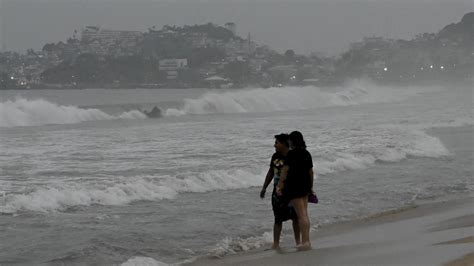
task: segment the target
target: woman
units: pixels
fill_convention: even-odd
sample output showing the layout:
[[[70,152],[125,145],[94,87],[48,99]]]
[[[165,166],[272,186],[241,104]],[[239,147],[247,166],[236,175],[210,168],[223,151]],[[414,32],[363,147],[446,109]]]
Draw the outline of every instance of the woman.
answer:
[[[312,193],[313,181],[313,170],[312,155],[306,150],[306,146],[302,133],[295,131],[289,134],[289,143],[291,150],[287,153],[287,157],[281,175],[277,188],[277,193],[283,196],[288,201],[289,201],[296,211],[302,238],[302,244],[297,248],[300,250],[307,250],[311,249],[311,244],[309,238],[310,223],[307,210],[308,202],[308,195]]]
[[[282,201],[276,194],[276,187],[280,179],[281,171],[284,166],[284,161],[286,160],[286,156],[289,150],[288,134],[280,134],[275,136],[275,152],[272,157],[270,162],[270,166],[268,171],[261,191],[259,196],[263,199],[265,195],[266,189],[273,179],[274,185],[272,195],[272,207],[274,215],[273,242],[272,249],[279,249],[279,245],[283,222],[291,219],[292,222],[295,240],[297,247],[300,243],[300,231],[295,211],[293,207],[289,207],[287,202]]]

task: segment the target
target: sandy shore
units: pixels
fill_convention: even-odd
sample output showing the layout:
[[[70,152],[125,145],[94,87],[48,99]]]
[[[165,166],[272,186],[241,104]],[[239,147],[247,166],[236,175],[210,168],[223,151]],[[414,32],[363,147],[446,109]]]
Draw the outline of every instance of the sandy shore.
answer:
[[[259,250],[221,258],[206,258],[196,261],[191,265],[457,265],[474,265],[474,198],[433,203],[407,209],[399,212],[382,214],[368,219],[337,224],[324,227],[312,234],[313,249],[309,251],[297,252],[293,247],[284,245],[281,252],[270,250]]]

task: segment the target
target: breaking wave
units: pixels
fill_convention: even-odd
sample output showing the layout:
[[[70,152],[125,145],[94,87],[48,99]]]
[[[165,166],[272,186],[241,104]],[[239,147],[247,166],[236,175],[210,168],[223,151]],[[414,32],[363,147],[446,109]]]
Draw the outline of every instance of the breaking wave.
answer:
[[[373,165],[378,161],[383,162],[398,162],[410,156],[421,157],[426,157],[437,158],[450,155],[448,150],[438,138],[428,135],[424,131],[412,129],[408,131],[400,130],[400,139],[393,139],[391,143],[385,141],[384,147],[366,147],[372,151],[361,154],[357,152],[336,153],[329,158],[327,156],[317,162],[317,172],[320,174],[327,174],[337,172],[352,170],[358,170],[365,169]]]
[[[241,90],[208,92],[195,99],[184,99],[182,108],[168,108],[163,111],[165,116],[179,116],[190,114],[235,113],[267,112],[293,110],[300,110],[334,106],[345,106],[362,104],[400,101],[434,88],[411,87],[407,88],[380,86],[364,80],[359,80],[348,83],[342,87],[322,88],[312,86],[300,87],[261,88]],[[137,110],[128,111],[118,115],[112,115],[96,108],[85,108],[69,105],[62,105],[42,99],[29,100],[21,98],[0,102],[0,127],[33,126],[52,124],[73,124],[88,121],[123,119],[143,119],[147,116]]]
[[[372,84],[370,81],[352,81],[343,87],[335,88],[321,88],[312,86],[302,87],[276,87],[265,89],[264,88],[221,92],[209,92],[196,99],[185,99],[183,108],[170,108],[165,111],[165,115],[170,116],[179,116],[189,114],[232,113],[264,112],[311,109],[316,108],[334,106],[344,106],[361,104],[399,101],[418,94],[427,90],[427,88],[414,87],[410,88],[385,87]]]
[[[88,121],[124,119],[143,119],[147,117],[144,114],[137,110],[125,112],[116,116],[108,114],[98,109],[86,109],[75,106],[67,105],[60,105],[41,99],[30,100],[21,98],[16,99],[3,102],[0,102],[0,127],[32,126],[36,126],[52,124],[73,124]]]
[[[174,199],[180,193],[186,192],[201,193],[210,191],[239,189],[260,186],[262,177],[265,169],[244,170],[238,169],[215,170],[202,172],[184,172],[176,176],[153,176],[135,177],[133,181],[128,177],[118,177],[113,180],[98,180],[92,183],[54,183],[43,186],[36,186],[31,190],[22,194],[9,194],[3,197],[3,206],[0,206],[0,213],[14,213],[18,211],[37,211],[41,212],[62,211],[75,207],[95,205],[124,205],[137,201],[154,201],[166,199]],[[371,147],[369,151],[362,153],[355,151],[350,151],[328,154],[321,158],[314,157],[317,175],[321,175],[344,171],[364,169],[370,167],[379,161],[388,162],[394,162],[402,160],[410,156],[431,157],[435,158],[451,154],[438,139],[427,134],[420,130],[412,130],[409,135],[401,137],[409,140],[401,143],[396,139],[392,140],[400,144],[391,146],[388,142],[386,146],[377,148]]]
[[[260,236],[246,237],[247,238],[242,237],[230,238],[232,237],[227,237],[222,240],[209,250],[209,255],[214,256],[220,257],[232,254],[235,254],[239,252],[257,249],[266,245],[272,243],[273,237],[270,232],[265,232]]]
[[[183,176],[145,177],[141,177],[131,181],[123,181],[119,180],[107,181],[98,181],[91,184],[78,183],[74,184],[51,184],[46,187],[36,187],[34,191],[22,194],[11,194],[5,196],[3,206],[0,206],[0,213],[13,213],[21,210],[45,212],[56,211],[63,211],[72,207],[96,205],[124,205],[135,201],[148,200],[158,200],[175,198],[179,193],[186,192],[204,192],[218,190],[245,188],[255,186],[260,184],[263,173],[257,175],[249,172],[238,169],[232,170],[217,170],[200,173],[188,173]]]

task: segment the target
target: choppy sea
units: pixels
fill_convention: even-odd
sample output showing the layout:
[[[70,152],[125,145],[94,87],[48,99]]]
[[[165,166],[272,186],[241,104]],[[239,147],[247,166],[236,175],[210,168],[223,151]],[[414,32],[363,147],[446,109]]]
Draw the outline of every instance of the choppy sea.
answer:
[[[209,255],[221,256],[269,245],[272,239],[273,216],[269,197],[261,201],[259,194],[272,153],[275,134],[297,130],[302,132],[314,160],[317,191],[321,204],[309,206],[313,231],[324,224],[360,218],[422,202],[448,197],[455,198],[474,194],[473,164],[473,136],[451,134],[449,129],[458,127],[473,128],[473,87],[460,85],[416,87],[379,86],[367,81],[352,81],[343,86],[332,88],[305,87],[255,88],[231,90],[179,89],[144,89],[110,90],[103,89],[65,90],[0,91],[0,263],[54,264],[81,263],[91,264],[178,263]],[[163,117],[156,119],[148,118],[139,110],[150,110],[154,105],[162,109]],[[290,225],[286,225],[283,245],[291,245]],[[445,132],[441,139],[432,128]]]

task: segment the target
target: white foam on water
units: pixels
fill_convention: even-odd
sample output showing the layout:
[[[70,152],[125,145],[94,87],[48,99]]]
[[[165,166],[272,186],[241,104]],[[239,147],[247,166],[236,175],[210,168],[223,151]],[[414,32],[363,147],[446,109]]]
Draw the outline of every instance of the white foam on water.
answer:
[[[340,88],[321,88],[312,86],[300,87],[274,87],[266,89],[261,88],[220,92],[209,92],[196,99],[185,99],[183,107],[179,109],[175,108],[168,108],[164,113],[168,116],[179,116],[187,114],[233,113],[266,112],[292,110],[300,110],[317,108],[322,107],[355,105],[367,103],[375,103],[399,101],[426,91],[433,88],[423,88],[417,87],[409,88],[385,87],[377,85],[365,80],[355,80]]]
[[[368,155],[361,157],[357,157],[351,154],[342,154],[341,157],[334,160],[324,160],[318,163],[315,163],[315,166],[317,174],[327,174],[335,172],[351,170],[357,170],[364,169],[374,164],[376,160],[374,156]]]
[[[65,210],[71,207],[78,206],[89,206],[94,204],[107,205],[122,205],[139,200],[154,200],[172,198],[176,196],[176,192],[169,188],[143,180],[135,180],[137,181],[126,183],[122,183],[109,186],[103,184],[92,186],[88,186],[80,184],[69,185],[65,184],[56,184],[55,187],[40,187],[31,193],[23,194],[15,194],[7,196],[6,203],[2,210],[10,211],[27,210],[44,212]]]
[[[174,264],[168,264],[154,259],[149,257],[142,257],[139,256],[131,258],[125,262],[120,265],[125,266],[169,266]]]
[[[198,192],[200,193],[209,191],[245,188],[260,185],[262,173],[257,175],[240,169],[235,169],[231,170],[218,170],[199,173],[188,173],[181,176],[142,177],[132,181],[125,182],[121,182],[121,180],[105,182],[98,181],[92,184],[85,184],[81,183],[71,184],[50,184],[46,187],[42,186],[36,187],[33,192],[21,194],[11,194],[6,196],[5,204],[0,207],[0,213],[12,213],[22,210],[45,212],[58,211],[63,211],[69,208],[78,206],[103,205],[124,205],[136,201],[147,200],[152,201],[175,198],[179,193],[186,192]]]
[[[147,116],[136,110],[125,112],[117,116],[110,115],[98,109],[85,109],[70,105],[61,105],[42,99],[29,100],[21,98],[16,98],[18,99],[0,102],[0,127],[32,126],[36,126],[52,124],[73,124],[88,121],[124,119],[143,119]]]
[[[399,128],[395,126],[386,126],[384,130],[394,131],[388,136],[392,138],[396,135],[393,133],[399,131],[398,139],[385,139],[383,135],[383,131],[379,132],[381,136],[377,138],[377,135],[371,137],[366,144],[359,144],[358,150],[367,150],[361,154],[356,151],[348,150],[348,152],[338,152],[330,158],[323,158],[315,162],[315,166],[317,174],[328,174],[343,171],[365,169],[373,165],[378,161],[385,162],[398,162],[410,156],[437,158],[451,154],[438,138],[426,134],[423,130],[413,129]]]
[[[227,237],[225,238],[218,243],[209,251],[209,255],[219,257],[232,254],[236,254],[238,252],[246,251],[254,249],[258,249],[273,242],[273,236],[271,232],[264,232],[261,236],[249,237],[235,237],[237,238]]]
[[[234,168],[223,170],[213,170],[201,172],[190,171],[168,176],[150,176],[134,177],[134,181],[127,177],[117,177],[113,180],[98,180],[93,183],[50,183],[46,185],[33,187],[29,192],[21,194],[9,194],[4,197],[4,204],[0,208],[0,212],[7,213],[13,213],[21,210],[47,212],[54,211],[63,211],[75,206],[106,205],[123,205],[142,200],[155,201],[174,198],[180,193],[188,192],[199,193],[221,190],[228,190],[261,186],[262,178],[265,174],[265,165],[257,170],[243,170],[239,168]],[[386,162],[396,162],[411,156],[436,158],[451,155],[440,140],[427,134],[423,130],[400,128],[393,126],[384,126],[380,131],[375,133],[354,149],[350,150],[330,153],[321,158],[314,159],[315,171],[318,175],[321,175],[344,171],[364,169],[370,167],[379,161]],[[319,152],[314,150],[313,155]],[[331,147],[325,147],[330,151]],[[88,178],[89,181],[95,178]]]

